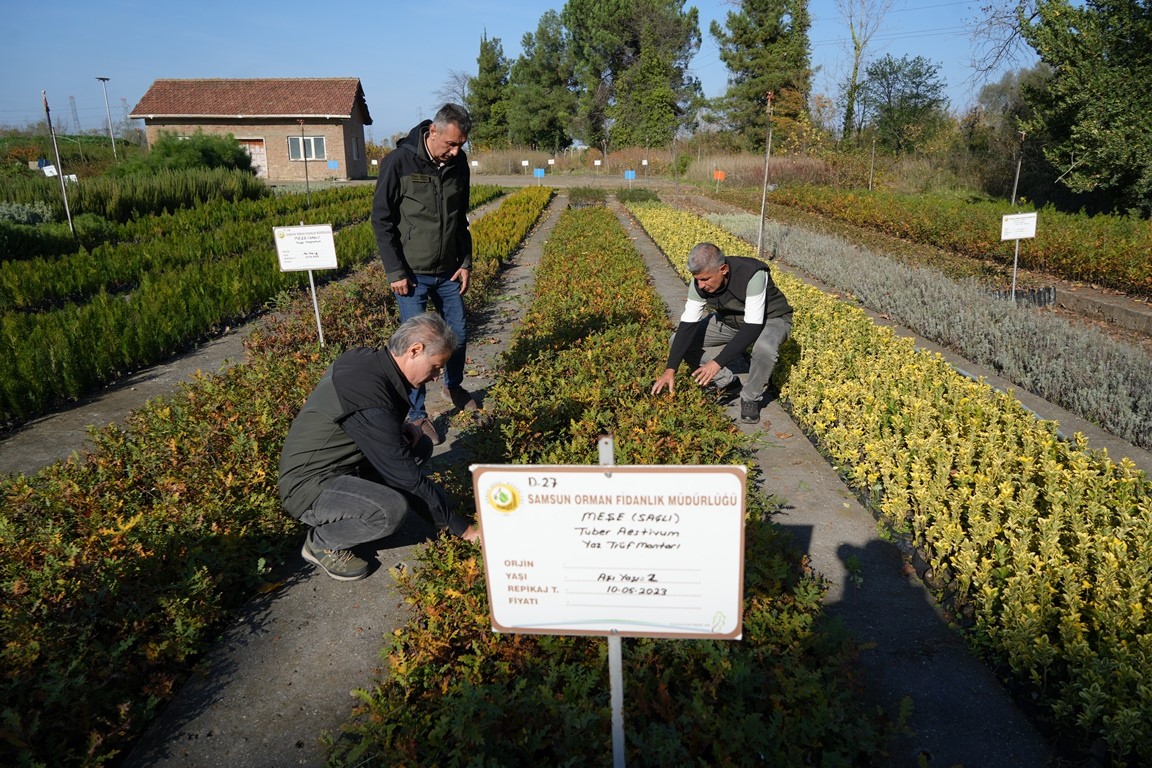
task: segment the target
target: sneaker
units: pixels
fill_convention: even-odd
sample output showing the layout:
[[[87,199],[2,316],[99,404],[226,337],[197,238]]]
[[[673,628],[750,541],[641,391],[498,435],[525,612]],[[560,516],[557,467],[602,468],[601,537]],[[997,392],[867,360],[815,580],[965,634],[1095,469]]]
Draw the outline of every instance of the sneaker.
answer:
[[[472,411],[478,408],[477,404],[472,395],[465,388],[459,387],[445,388],[445,392],[448,397],[456,408],[462,411]]]
[[[410,421],[410,423],[420,429],[423,434],[431,440],[433,444],[438,445],[442,444],[444,440],[443,436],[439,433],[435,425],[431,419],[426,417]]]
[[[741,399],[741,412],[740,417],[742,422],[751,424],[759,422],[760,418],[760,405],[759,400],[749,400]]]
[[[314,550],[311,543],[311,533],[305,539],[301,553],[305,560],[319,567],[331,578],[342,581],[353,581],[365,578],[368,572],[369,564],[365,561],[357,557],[349,550]]]

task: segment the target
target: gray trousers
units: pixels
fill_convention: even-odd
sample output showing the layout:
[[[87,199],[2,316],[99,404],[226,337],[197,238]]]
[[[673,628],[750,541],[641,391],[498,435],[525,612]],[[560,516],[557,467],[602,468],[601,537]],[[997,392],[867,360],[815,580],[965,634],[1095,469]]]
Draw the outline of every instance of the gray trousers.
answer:
[[[769,319],[752,346],[748,374],[741,393],[741,399],[752,401],[759,400],[768,385],[779,356],[779,349],[790,333],[793,317],[789,316]],[[713,360],[736,334],[736,330],[718,321],[713,313],[705,323],[701,324],[685,357],[685,361],[693,371],[703,363]],[[713,383],[720,388],[728,386],[736,376],[728,367],[721,369],[713,379]]]
[[[390,536],[400,528],[412,507],[413,498],[376,480],[354,475],[336,476],[325,483],[323,489],[311,508],[300,517],[301,522],[313,527],[310,533],[313,549],[341,550]],[[433,447],[430,439],[424,436],[414,450],[418,464],[423,464],[431,455]]]

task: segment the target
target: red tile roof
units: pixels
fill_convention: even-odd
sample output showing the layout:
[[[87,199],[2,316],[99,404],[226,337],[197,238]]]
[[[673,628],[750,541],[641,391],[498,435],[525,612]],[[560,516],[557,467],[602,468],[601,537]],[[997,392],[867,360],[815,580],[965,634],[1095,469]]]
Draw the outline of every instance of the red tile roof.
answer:
[[[269,79],[160,79],[155,81],[129,116],[138,119],[156,117],[246,118],[289,117],[322,117],[351,118],[358,104],[363,111],[365,125],[371,125],[372,121],[367,109],[364,93],[358,78],[273,78]]]

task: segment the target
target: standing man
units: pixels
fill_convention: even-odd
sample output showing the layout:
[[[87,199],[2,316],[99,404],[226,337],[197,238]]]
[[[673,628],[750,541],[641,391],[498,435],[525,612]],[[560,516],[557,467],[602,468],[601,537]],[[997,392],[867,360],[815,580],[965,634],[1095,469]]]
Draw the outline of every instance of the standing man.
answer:
[[[470,114],[461,106],[446,103],[431,120],[425,120],[413,128],[380,165],[371,216],[378,249],[392,290],[396,296],[402,322],[426,311],[430,300],[460,340],[445,369],[444,388],[453,405],[462,410],[476,409],[476,402],[462,385],[466,356],[466,331],[463,295],[468,291],[471,266],[472,241],[467,218],[470,190],[470,171],[464,149],[471,127]],[[408,419],[437,445],[444,440],[429,417],[425,405],[426,390],[422,384],[412,395]]]
[[[432,443],[416,426],[406,422],[412,389],[436,378],[458,344],[455,335],[440,316],[427,312],[403,323],[390,338],[386,349],[354,348],[340,355],[326,371],[291,425],[282,452],[279,469],[279,492],[285,512],[311,527],[303,545],[302,556],[336,580],[351,581],[366,577],[369,564],[351,551],[353,546],[389,536],[397,530],[411,509],[439,527],[470,540],[479,540],[479,530],[451,508],[443,489],[422,475],[421,466],[432,453]]]
[[[773,281],[767,263],[748,257],[725,257],[718,247],[710,243],[700,243],[688,254],[687,267],[692,276],[685,308],[673,338],[665,372],[655,382],[651,390],[654,395],[665,389],[674,393],[674,374],[681,361],[687,361],[693,369],[692,378],[699,386],[709,385],[719,393],[740,392],[741,421],[754,424],[760,420],[761,397],[768,385],[777,360],[780,347],[791,331],[793,309]],[[727,366],[752,346],[748,379],[741,390],[739,380]]]

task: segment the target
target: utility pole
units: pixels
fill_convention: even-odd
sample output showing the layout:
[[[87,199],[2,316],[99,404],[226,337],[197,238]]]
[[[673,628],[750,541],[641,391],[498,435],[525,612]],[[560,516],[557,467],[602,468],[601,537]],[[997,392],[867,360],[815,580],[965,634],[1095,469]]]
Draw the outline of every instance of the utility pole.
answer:
[[[105,77],[96,77],[97,80],[101,81],[104,96],[109,134],[111,140],[114,157],[114,161],[118,161],[116,146],[107,93],[106,83],[111,78]]]
[[[768,186],[769,165],[772,142],[772,114],[773,92],[769,91],[767,95],[767,131],[765,161],[763,178],[762,199],[757,246],[757,258],[763,258],[763,239],[765,223],[766,203],[766,197]]]
[[[79,134],[82,130],[76,104],[75,97],[70,95],[69,98],[71,108],[72,120],[75,133]]]

